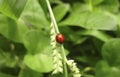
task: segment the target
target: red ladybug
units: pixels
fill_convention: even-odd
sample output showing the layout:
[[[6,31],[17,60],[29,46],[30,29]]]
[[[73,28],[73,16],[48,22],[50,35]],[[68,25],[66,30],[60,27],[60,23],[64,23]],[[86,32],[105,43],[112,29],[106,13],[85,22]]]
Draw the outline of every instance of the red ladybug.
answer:
[[[56,41],[61,44],[64,43],[64,35],[62,34],[57,34],[56,37]]]

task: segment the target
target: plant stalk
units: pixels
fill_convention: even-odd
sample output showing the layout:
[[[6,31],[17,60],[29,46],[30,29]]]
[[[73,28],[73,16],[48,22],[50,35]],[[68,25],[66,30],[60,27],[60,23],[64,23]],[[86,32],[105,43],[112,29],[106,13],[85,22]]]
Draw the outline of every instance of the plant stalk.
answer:
[[[56,33],[60,33],[58,27],[57,23],[52,10],[49,0],[46,0],[46,1],[50,15],[52,21],[54,25],[56,32]]]
[[[55,28],[57,34],[60,33],[58,27],[58,26],[53,13],[49,0],[46,0],[47,5],[48,7],[48,11],[49,9],[51,19],[54,25],[54,29]],[[61,52],[63,60],[63,65],[64,73],[64,77],[68,77],[68,74],[66,60],[67,62],[66,55],[65,54],[63,45],[61,43],[60,47],[61,45],[61,51],[63,52]]]
[[[63,45],[61,45],[61,49],[62,53],[63,61],[64,73],[65,77],[68,77],[68,74],[66,60],[67,62],[66,55],[65,54]]]

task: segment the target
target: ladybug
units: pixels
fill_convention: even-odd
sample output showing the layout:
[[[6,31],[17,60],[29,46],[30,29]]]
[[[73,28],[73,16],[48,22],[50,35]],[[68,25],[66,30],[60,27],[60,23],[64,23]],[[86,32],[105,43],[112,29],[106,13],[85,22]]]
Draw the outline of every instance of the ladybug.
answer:
[[[56,41],[61,44],[64,43],[64,35],[59,33],[59,34],[56,35]]]

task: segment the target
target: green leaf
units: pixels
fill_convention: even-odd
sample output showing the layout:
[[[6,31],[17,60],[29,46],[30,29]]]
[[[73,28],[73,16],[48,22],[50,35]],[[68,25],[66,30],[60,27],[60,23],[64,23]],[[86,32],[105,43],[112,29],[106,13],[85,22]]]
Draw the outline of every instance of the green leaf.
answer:
[[[48,13],[47,9],[48,11],[46,0],[38,0],[40,4],[40,5],[42,8],[45,14],[47,15],[47,11]]]
[[[59,74],[55,74],[48,76],[51,77],[63,77],[63,73],[57,73]]]
[[[78,12],[81,13],[79,12],[89,11],[90,9],[89,5],[87,4],[79,3],[77,2],[76,4],[75,2],[71,8],[72,11],[74,12]]]
[[[72,14],[64,21],[59,24],[59,25],[64,26],[79,26],[87,29],[102,30],[116,30],[117,26],[117,24],[115,20],[115,19],[108,15],[103,12],[81,12],[83,13],[76,12],[72,12],[74,13],[70,13]]]
[[[58,21],[62,20],[62,18],[66,15],[70,8],[70,5],[68,4],[60,4],[53,9],[54,16],[55,14],[56,21],[60,22]],[[62,8],[62,12],[61,10]]]
[[[101,62],[98,62],[96,66],[96,71],[95,69],[96,73],[96,77],[102,77],[100,76],[105,77],[107,76],[108,77],[107,75],[111,74],[110,73],[110,68],[108,64],[106,63],[108,62],[103,61],[99,61]],[[110,75],[110,77],[111,77],[111,76]]]
[[[1,49],[0,48],[0,69],[2,65],[2,68],[5,62],[4,55],[2,54],[1,53],[3,53]]]
[[[0,14],[0,33],[7,38],[13,41],[18,42],[22,42],[23,34],[27,32],[28,30],[27,26],[26,26],[22,20],[15,21],[11,19],[10,19],[7,17]]]
[[[38,72],[45,73],[45,72],[49,72],[53,70],[53,62],[51,56],[47,54],[40,53],[35,55],[29,55],[31,54],[26,55],[24,61],[27,66],[32,69]]]
[[[82,54],[85,56],[81,56],[75,57],[75,59],[76,61],[81,62],[85,64],[89,64],[91,66],[95,66],[97,61],[99,60],[97,56],[96,58],[94,55],[94,57],[86,54]],[[88,72],[88,71],[92,70],[90,66],[90,68],[88,67],[90,70],[85,70],[84,71],[84,72]],[[84,52],[84,51],[83,50],[83,52]],[[88,53],[88,52],[87,51],[87,53]],[[87,67],[85,68],[86,69]]]
[[[84,77],[96,77],[93,75],[89,74],[85,74]]]
[[[46,16],[48,13],[48,9],[47,5],[46,0],[38,0],[40,4],[40,5],[42,8]],[[49,0],[50,3],[61,3],[61,1],[59,0]]]
[[[69,35],[71,41],[75,44],[81,44],[88,39],[87,37],[83,37],[78,35]]]
[[[84,31],[80,31],[76,33],[80,35],[92,36],[97,38],[101,40],[102,41],[106,42],[112,38],[113,37],[111,37],[103,32],[98,30],[82,30]]]
[[[1,12],[11,18],[15,19],[15,20],[19,18],[26,4],[27,0],[0,0],[0,12]]]
[[[99,8],[106,11],[115,12],[115,13],[119,11],[119,0],[105,0],[97,7]]]
[[[116,19],[118,24],[117,31],[117,36],[120,37],[120,13],[116,15],[114,15]]]
[[[5,52],[0,49],[0,68],[7,67],[15,67],[17,63],[17,59],[16,61],[15,56],[11,53]]]
[[[16,77],[8,74],[0,73],[0,77]]]
[[[87,3],[90,3],[91,1],[92,5],[97,5],[104,1],[105,0],[83,0]]]
[[[9,44],[11,44],[8,39],[7,39],[1,35],[0,36],[0,48],[5,51],[7,51],[11,50],[11,45]]]
[[[117,20],[118,25],[120,26],[120,13],[116,14],[118,15],[113,15]]]
[[[39,29],[39,30],[43,29],[48,30],[49,26],[49,23],[46,18],[46,15],[42,9],[42,8],[39,4],[37,0],[28,0],[27,4],[21,16],[21,18],[30,28]],[[41,1],[46,1],[44,0],[43,0]]]
[[[25,47],[27,48],[29,54],[30,53],[34,53],[43,52],[44,49],[48,49],[45,47],[49,46],[50,41],[48,36],[46,36],[40,32],[38,31],[32,30],[28,32],[24,35],[24,39],[23,39]],[[49,52],[49,51],[48,50],[48,52]]]
[[[80,44],[84,42],[87,38],[88,37],[83,37],[78,34],[71,29],[67,26],[65,27],[66,26],[62,27],[64,26],[60,27],[59,28],[59,29],[61,32],[62,33],[66,36],[64,37],[68,37],[64,40],[67,41],[71,41],[75,44]]]
[[[27,68],[23,68],[25,69],[21,70],[18,77],[43,77],[43,75],[41,73],[33,71],[33,70]]]
[[[118,38],[114,38],[116,39],[112,39],[107,42],[103,45],[102,51],[102,55],[104,59],[105,60],[110,64],[108,65],[115,66],[120,66],[120,46],[119,48],[120,44],[120,39]]]
[[[120,75],[120,69],[119,69],[116,67],[110,67],[107,63],[106,61],[102,61],[98,62],[98,64],[96,66],[96,71],[95,69],[96,75],[95,77],[102,77],[100,76],[105,77],[119,77]]]

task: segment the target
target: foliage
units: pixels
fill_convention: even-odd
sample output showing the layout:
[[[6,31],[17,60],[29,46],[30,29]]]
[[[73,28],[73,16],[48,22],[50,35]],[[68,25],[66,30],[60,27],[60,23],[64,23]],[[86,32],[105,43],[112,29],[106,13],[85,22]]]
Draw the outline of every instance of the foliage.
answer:
[[[79,68],[82,73],[82,77],[119,77],[120,75],[120,50],[119,46],[120,42],[120,15],[119,4],[120,4],[119,0],[50,0],[53,11],[58,25],[61,33],[65,34],[65,41],[64,45],[67,53],[67,57],[76,61]],[[50,44],[50,19],[47,6],[45,0],[0,0],[0,77],[63,77],[62,74],[55,75],[51,75],[51,73],[53,69],[53,61],[51,56],[51,52],[52,50]],[[69,73],[69,76],[71,77],[71,73]]]

